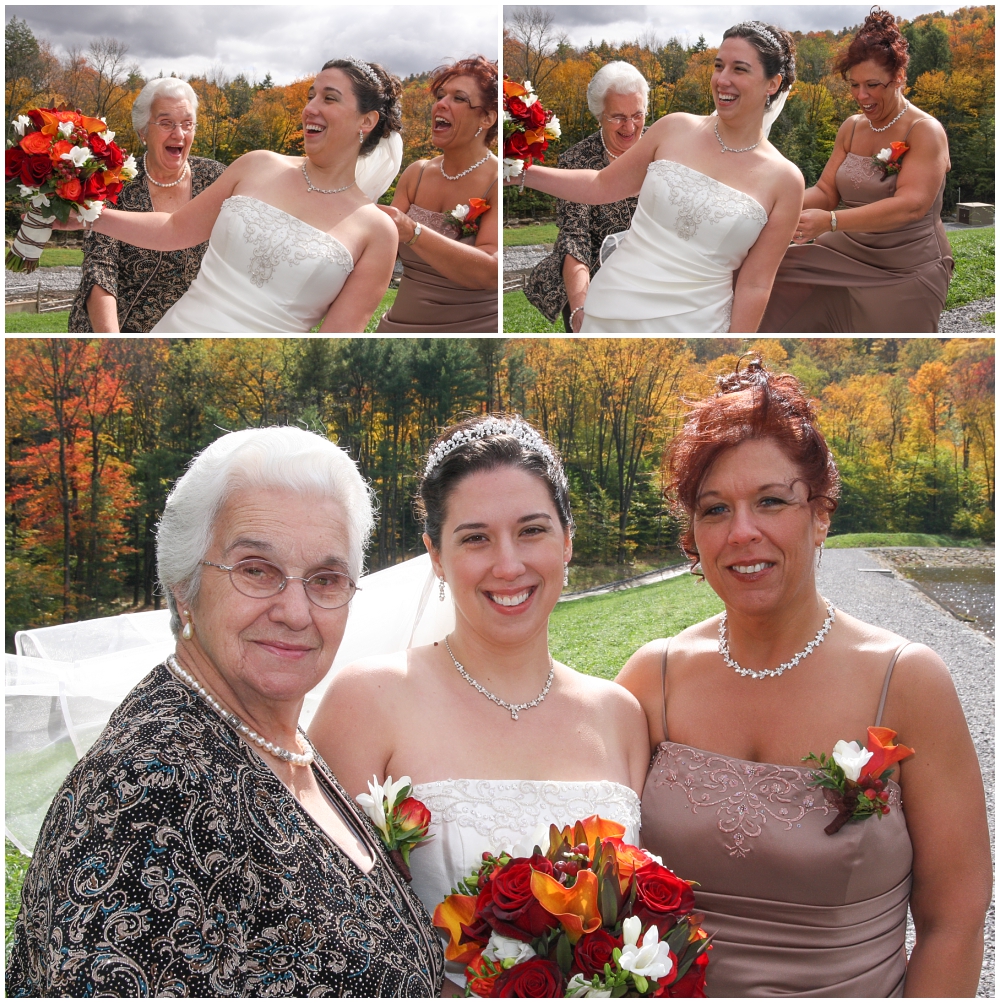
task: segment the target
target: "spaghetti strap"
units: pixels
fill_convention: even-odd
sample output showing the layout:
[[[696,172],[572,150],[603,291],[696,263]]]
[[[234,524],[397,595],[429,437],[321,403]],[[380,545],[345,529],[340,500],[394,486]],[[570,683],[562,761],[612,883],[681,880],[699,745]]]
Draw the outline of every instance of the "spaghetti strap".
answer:
[[[486,190],[483,194],[482,198],[485,199],[496,184],[498,179],[494,179]]]
[[[912,123],[905,136],[903,142],[905,142],[913,128],[923,120],[918,119]]]
[[[858,116],[855,116],[853,120],[853,125],[851,135],[849,141],[851,148],[853,148],[853,139],[855,134],[858,121]],[[846,152],[850,153],[851,151],[849,148]]]
[[[892,674],[894,667],[899,656],[903,649],[912,642],[904,641],[894,652],[887,668],[876,715],[875,724],[876,727],[880,726],[885,703]]]
[[[412,199],[410,200],[410,204],[412,205],[416,204],[416,198],[422,178],[423,174],[428,162],[427,161],[423,161],[419,172],[417,185],[414,191]]]
[[[665,684],[670,638],[667,638],[665,644],[662,657],[661,672],[661,705],[663,736],[663,741],[669,741],[669,736],[667,726],[666,707]]]

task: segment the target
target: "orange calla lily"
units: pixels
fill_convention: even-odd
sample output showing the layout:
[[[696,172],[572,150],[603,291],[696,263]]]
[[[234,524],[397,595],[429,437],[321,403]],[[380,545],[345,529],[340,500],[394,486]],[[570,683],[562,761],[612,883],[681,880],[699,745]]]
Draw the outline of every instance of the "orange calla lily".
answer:
[[[105,184],[115,181],[116,182],[121,180],[120,173],[120,168],[114,168],[116,169],[107,170],[102,173],[102,177]]]
[[[521,85],[511,80],[505,79],[503,85],[503,93],[505,98],[514,97],[521,97],[527,95],[527,90]]]
[[[865,764],[864,772],[875,778],[879,778],[883,771],[905,758],[914,754],[914,750],[900,744],[892,744],[898,733],[889,728],[870,726],[868,730],[868,736],[867,749],[873,753],[871,759]]]
[[[596,874],[588,870],[579,871],[574,886],[566,888],[551,876],[533,869],[531,877],[531,892],[545,909],[559,920],[571,943],[575,945],[584,933],[591,933],[600,927],[602,922],[598,904],[598,883]]]
[[[433,919],[434,926],[448,933],[450,940],[445,950],[446,960],[468,963],[482,949],[482,945],[474,942],[462,943],[463,933],[462,926],[471,924],[474,920],[477,897],[455,894],[447,896],[435,909]]]
[[[602,849],[613,848],[616,856],[621,888],[623,894],[636,871],[649,864],[649,858],[637,847],[624,843],[622,839],[617,837],[607,837],[602,840]]]
[[[82,124],[88,133],[99,133],[107,130],[107,126],[106,122],[100,119],[86,116],[82,116]]]
[[[619,823],[594,815],[578,822],[576,826],[581,826],[586,836],[586,841],[592,853],[594,849],[597,839],[622,838],[625,833],[625,827]],[[576,842],[575,833],[575,827],[566,827],[563,832],[572,846]]]
[[[537,130],[525,129],[525,140],[529,146],[534,143],[541,142],[545,139],[545,128],[544,126]]]

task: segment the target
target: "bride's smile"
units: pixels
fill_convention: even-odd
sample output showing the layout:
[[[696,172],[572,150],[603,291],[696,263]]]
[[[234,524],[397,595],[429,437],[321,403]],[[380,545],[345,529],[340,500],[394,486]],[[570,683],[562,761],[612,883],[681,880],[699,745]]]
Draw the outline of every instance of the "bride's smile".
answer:
[[[343,70],[333,67],[318,73],[308,93],[308,101],[302,112],[303,134],[303,147],[307,157],[320,167],[332,167],[338,153],[356,152],[360,144],[359,133],[367,134],[378,122],[378,112],[359,113],[357,101],[349,78]]]

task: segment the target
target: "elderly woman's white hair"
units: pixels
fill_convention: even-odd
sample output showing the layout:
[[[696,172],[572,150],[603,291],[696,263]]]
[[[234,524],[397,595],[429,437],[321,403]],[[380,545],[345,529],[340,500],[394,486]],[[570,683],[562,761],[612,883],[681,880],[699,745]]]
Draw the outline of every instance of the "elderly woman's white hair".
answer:
[[[199,590],[202,565],[211,543],[215,522],[227,499],[236,492],[281,488],[332,499],[343,508],[349,535],[348,571],[355,581],[360,577],[365,549],[374,526],[371,492],[348,453],[324,437],[299,428],[286,426],[243,430],[222,436],[197,455],[170,492],[156,533],[157,577],[167,596],[174,636],[182,629],[175,593],[179,592],[186,604],[194,604]]]
[[[150,122],[152,102],[158,97],[177,98],[190,102],[193,114],[196,118],[198,103],[197,94],[187,82],[175,77],[161,77],[149,81],[142,89],[132,105],[131,113],[133,128],[137,135],[143,138]]]
[[[648,83],[640,72],[632,65],[623,61],[614,61],[606,64],[598,71],[591,80],[587,90],[587,100],[589,109],[595,119],[600,119],[604,109],[606,98],[609,92],[624,95],[636,93],[641,94],[644,108],[648,106]]]

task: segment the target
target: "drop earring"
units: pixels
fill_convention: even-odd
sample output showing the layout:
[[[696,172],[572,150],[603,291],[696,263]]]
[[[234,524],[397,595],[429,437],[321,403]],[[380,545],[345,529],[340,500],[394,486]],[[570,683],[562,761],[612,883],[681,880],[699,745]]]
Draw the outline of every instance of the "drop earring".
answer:
[[[564,564],[564,569],[563,586],[567,587],[569,584],[568,563]]]
[[[438,597],[440,602],[445,602],[445,580],[443,576],[439,578],[439,582]]]
[[[817,569],[821,567],[824,550],[825,546],[824,542],[821,542],[817,549],[817,564],[816,562]]]
[[[190,640],[193,636],[193,629],[190,612],[186,610],[184,614],[187,619],[182,630],[181,635],[184,640]]]
[[[474,138],[479,136],[483,131],[483,127],[481,126],[480,126],[476,133]]]
[[[362,129],[359,129],[359,144],[363,145],[364,139],[364,134]]]

